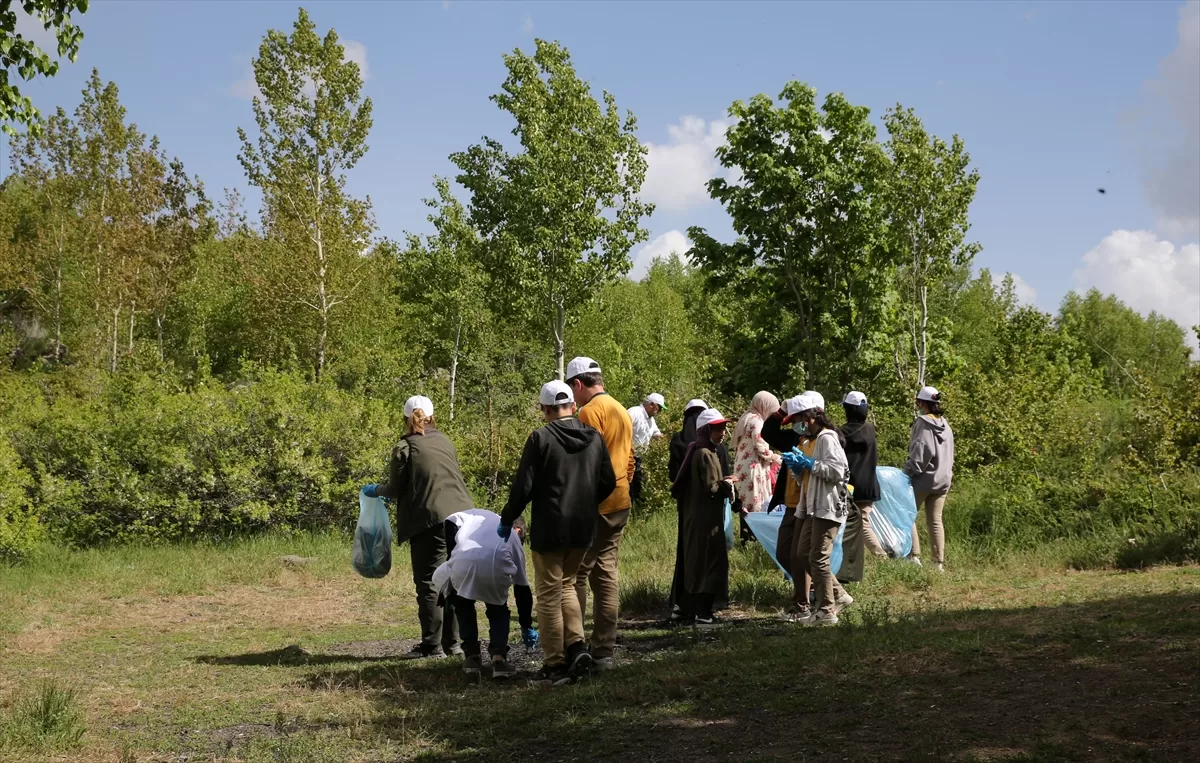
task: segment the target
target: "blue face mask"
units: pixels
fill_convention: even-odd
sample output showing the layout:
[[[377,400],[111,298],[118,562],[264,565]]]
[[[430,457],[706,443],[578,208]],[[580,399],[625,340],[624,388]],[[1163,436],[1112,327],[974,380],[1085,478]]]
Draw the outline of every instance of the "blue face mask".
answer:
[[[807,431],[807,427],[804,423],[800,422],[796,422],[791,425],[793,430],[798,433],[804,433]]]

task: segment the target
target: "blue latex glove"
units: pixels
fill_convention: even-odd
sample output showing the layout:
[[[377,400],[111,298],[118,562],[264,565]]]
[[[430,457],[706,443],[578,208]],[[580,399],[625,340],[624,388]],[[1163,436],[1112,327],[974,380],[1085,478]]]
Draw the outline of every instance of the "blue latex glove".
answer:
[[[540,640],[539,634],[537,630],[533,628],[522,628],[522,639],[525,647],[531,649],[537,646]]]
[[[378,498],[377,492],[378,484],[368,484],[362,488],[362,493],[370,498]]]
[[[499,537],[505,540],[508,540],[512,531],[512,525],[500,523],[497,528],[497,533]]]
[[[805,455],[796,447],[792,451],[782,454],[781,458],[784,463],[794,475],[800,476],[806,471],[810,471],[815,460]]]

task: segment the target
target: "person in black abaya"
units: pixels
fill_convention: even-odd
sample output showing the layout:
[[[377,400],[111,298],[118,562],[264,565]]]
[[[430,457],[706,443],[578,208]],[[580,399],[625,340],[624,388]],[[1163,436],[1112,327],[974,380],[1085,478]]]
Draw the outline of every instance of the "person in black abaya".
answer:
[[[674,435],[669,444],[668,481],[673,484],[684,461],[689,447],[696,437],[696,421],[701,412],[710,406],[702,399],[694,399],[686,403],[681,430]],[[670,623],[679,622],[683,616],[682,605],[685,599],[683,545],[681,525],[677,525],[677,539],[674,571],[668,604],[670,611]],[[725,474],[731,474],[728,447],[722,442],[714,448]],[[714,610],[720,611],[728,608],[729,600],[727,579],[722,590],[715,595]],[[680,502],[677,498],[677,512],[681,510]]]

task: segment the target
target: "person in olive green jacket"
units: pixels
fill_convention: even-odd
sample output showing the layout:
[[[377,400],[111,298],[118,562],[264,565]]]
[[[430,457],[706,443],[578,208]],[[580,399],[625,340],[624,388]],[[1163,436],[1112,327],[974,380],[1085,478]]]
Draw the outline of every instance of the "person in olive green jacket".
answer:
[[[447,436],[434,428],[433,403],[426,397],[414,396],[405,403],[406,433],[393,452],[388,483],[365,486],[365,494],[395,502],[396,544],[408,541],[422,633],[422,640],[407,657],[412,658],[437,657],[463,653],[458,641],[457,624],[449,600],[439,607],[439,593],[433,582],[434,571],[447,560],[447,544],[444,532],[444,522],[450,515],[473,508],[473,502],[462,477],[455,448]]]

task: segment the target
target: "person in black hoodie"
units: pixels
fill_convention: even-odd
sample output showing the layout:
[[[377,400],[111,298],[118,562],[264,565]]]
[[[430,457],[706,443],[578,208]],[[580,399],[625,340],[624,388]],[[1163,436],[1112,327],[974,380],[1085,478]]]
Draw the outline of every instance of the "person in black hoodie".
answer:
[[[692,399],[685,406],[681,431],[675,434],[669,444],[668,483],[674,483],[690,446],[696,439],[697,417],[710,406],[702,399]],[[681,517],[677,514],[677,539],[674,572],[669,596],[670,622],[677,623],[685,620],[684,605],[687,597],[684,585],[684,555]],[[725,474],[731,473],[727,444],[723,442],[716,445],[715,451]],[[723,590],[715,595],[714,609],[720,611],[728,606],[728,586],[727,579]],[[677,512],[682,511],[682,502],[677,498]]]
[[[880,558],[887,555],[870,527],[870,515],[874,503],[881,497],[876,472],[878,461],[876,433],[874,425],[867,421],[868,403],[865,394],[852,390],[845,397],[842,403],[848,422],[839,429],[846,440],[845,451],[849,466],[854,505],[847,518],[842,544],[843,560],[837,577],[842,583],[862,580],[865,550]]]
[[[506,539],[527,504],[532,503],[530,539],[535,572],[536,606],[545,663],[535,680],[558,681],[579,676],[590,668],[592,660],[586,648],[582,613],[575,590],[577,571],[594,538],[599,504],[615,490],[617,482],[607,447],[598,431],[574,418],[575,402],[571,388],[561,381],[552,381],[543,386],[539,398],[546,424],[528,437],[497,532]]]

